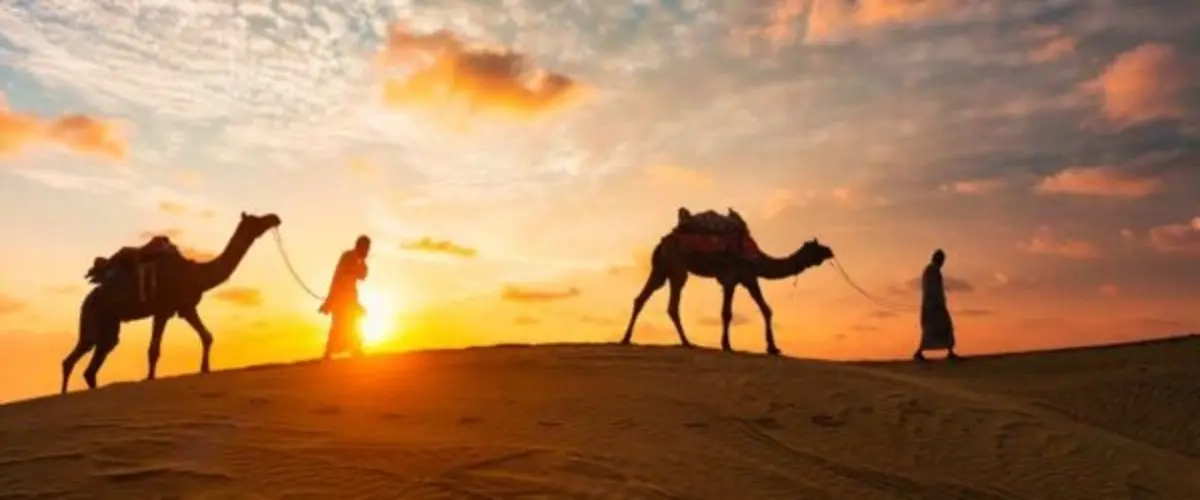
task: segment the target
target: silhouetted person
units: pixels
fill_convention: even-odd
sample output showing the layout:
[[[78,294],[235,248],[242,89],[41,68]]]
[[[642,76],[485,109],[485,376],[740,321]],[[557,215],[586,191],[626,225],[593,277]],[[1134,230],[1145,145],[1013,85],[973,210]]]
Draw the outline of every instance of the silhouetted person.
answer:
[[[362,339],[358,326],[359,320],[366,312],[358,300],[357,282],[366,278],[368,271],[366,260],[370,250],[371,241],[366,235],[358,237],[354,249],[343,252],[337,265],[326,299],[319,310],[322,314],[330,314],[332,320],[324,355],[327,360],[334,354],[349,351],[356,356],[362,355]]]
[[[947,359],[960,359],[954,352],[955,341],[954,326],[947,305],[943,277],[941,271],[945,261],[945,253],[939,248],[933,253],[930,264],[925,268],[922,278],[922,302],[920,319],[922,331],[920,345],[912,357],[917,361],[925,361],[923,351],[947,349],[948,353]]]

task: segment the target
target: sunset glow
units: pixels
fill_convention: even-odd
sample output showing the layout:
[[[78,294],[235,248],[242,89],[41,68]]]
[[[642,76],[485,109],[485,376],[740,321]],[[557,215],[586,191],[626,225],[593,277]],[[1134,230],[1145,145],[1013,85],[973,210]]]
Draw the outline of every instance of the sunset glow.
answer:
[[[80,277],[94,259],[165,234],[190,258],[208,261],[225,249],[242,213],[275,213],[294,278],[270,234],[255,240],[231,277],[205,293],[199,311],[215,338],[213,369],[320,357],[331,318],[316,311],[339,257],[361,235],[371,236],[370,275],[359,284],[368,314],[361,328],[372,351],[521,342],[612,342],[621,338],[634,299],[650,272],[650,251],[676,223],[678,209],[740,211],[760,249],[786,256],[814,237],[830,247],[856,283],[896,308],[882,306],[855,290],[829,264],[806,269],[799,277],[761,282],[783,354],[828,359],[908,357],[916,341],[920,274],[935,248],[946,249],[945,281],[962,354],[1107,342],[1200,330],[1200,108],[1200,34],[1194,2],[851,0],[563,2],[266,2],[183,2],[4,2],[0,7],[0,260],[0,322],[7,353],[0,358],[1,400],[53,392],[60,362],[78,335],[79,305],[91,286]],[[722,292],[712,280],[693,276],[682,293],[682,322],[696,345],[719,346]],[[123,324],[121,342],[107,363],[103,380],[134,380],[144,371],[149,321]],[[744,289],[734,295],[731,337],[738,351],[764,351],[763,315]],[[161,374],[195,371],[200,347],[187,323],[173,318],[165,337]],[[664,287],[644,307],[634,343],[677,343]]]

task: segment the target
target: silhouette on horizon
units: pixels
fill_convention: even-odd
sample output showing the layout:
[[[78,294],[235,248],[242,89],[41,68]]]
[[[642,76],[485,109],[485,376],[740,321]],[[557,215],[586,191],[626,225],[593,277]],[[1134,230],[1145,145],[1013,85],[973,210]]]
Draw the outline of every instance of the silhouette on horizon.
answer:
[[[644,287],[634,300],[631,316],[621,344],[630,344],[635,323],[646,302],[662,286],[669,283],[668,312],[683,346],[691,347],[681,322],[679,311],[682,291],[690,274],[717,280],[722,289],[722,350],[732,351],[729,336],[734,292],[739,285],[746,288],[762,313],[765,325],[766,353],[776,355],[781,353],[775,343],[772,325],[772,311],[765,298],[758,282],[759,278],[774,280],[795,276],[833,257],[833,252],[815,238],[804,243],[798,250],[783,258],[772,257],[762,252],[755,242],[744,219],[731,208],[725,216],[710,210],[695,215],[682,206],[679,210],[677,224],[654,248],[651,258],[651,269]]]
[[[938,249],[932,255],[930,263],[926,267],[922,276],[922,301],[920,322],[922,333],[919,345],[912,358],[919,362],[927,361],[923,353],[927,350],[947,350],[947,359],[954,360],[962,359],[954,352],[955,342],[954,325],[947,305],[946,294],[941,270],[946,258],[944,250]]]
[[[62,378],[61,393],[65,394],[73,367],[84,354],[95,349],[83,376],[90,390],[96,388],[96,377],[105,360],[118,343],[122,323],[152,317],[152,331],[148,354],[148,381],[155,378],[163,334],[168,321],[178,314],[198,333],[202,346],[200,373],[208,373],[213,336],[203,323],[197,310],[204,293],[227,281],[239,265],[252,244],[267,231],[280,225],[281,219],[273,213],[259,216],[242,213],[239,222],[222,253],[210,261],[200,262],[188,258],[165,236],[157,236],[141,247],[122,247],[109,258],[97,257],[85,277],[95,285],[86,295],[81,306],[77,344],[62,362]]]
[[[362,356],[362,334],[359,330],[359,319],[368,313],[358,300],[357,282],[366,279],[368,272],[366,260],[370,252],[371,242],[369,237],[362,235],[357,238],[353,249],[347,250],[341,254],[324,301],[318,309],[321,314],[331,315],[331,323],[323,359],[328,360],[335,354],[350,351],[352,356]]]

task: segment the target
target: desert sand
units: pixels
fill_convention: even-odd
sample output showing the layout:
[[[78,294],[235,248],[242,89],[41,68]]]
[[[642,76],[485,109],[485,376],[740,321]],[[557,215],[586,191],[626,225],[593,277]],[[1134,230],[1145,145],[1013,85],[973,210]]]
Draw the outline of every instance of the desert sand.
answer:
[[[280,365],[107,386],[98,389],[0,406],[0,498],[462,498],[757,499],[980,498],[1049,499],[1200,498],[1200,336],[1129,345],[973,358],[963,363],[839,363],[683,348],[598,345],[508,346],[384,355],[361,360]]]

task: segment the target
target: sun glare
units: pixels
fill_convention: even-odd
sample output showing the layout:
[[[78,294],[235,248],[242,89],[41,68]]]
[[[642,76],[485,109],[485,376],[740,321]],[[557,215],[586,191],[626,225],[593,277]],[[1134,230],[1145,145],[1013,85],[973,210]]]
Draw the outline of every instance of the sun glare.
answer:
[[[370,347],[384,343],[397,334],[397,326],[398,304],[395,295],[387,291],[362,286],[359,291],[359,299],[366,311],[366,315],[359,325],[365,347]]]

